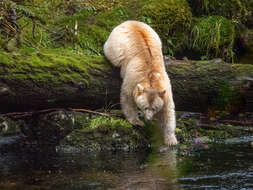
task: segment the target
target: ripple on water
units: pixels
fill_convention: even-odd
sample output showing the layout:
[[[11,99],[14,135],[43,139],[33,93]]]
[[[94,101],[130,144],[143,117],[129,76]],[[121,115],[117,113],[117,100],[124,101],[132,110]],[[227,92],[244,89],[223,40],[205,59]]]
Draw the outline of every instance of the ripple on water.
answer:
[[[191,157],[192,162],[191,170],[187,171],[182,177],[178,178],[179,182],[184,189],[236,189],[253,189],[253,150],[249,144],[250,143],[236,144],[235,143],[227,145],[221,144],[214,147],[208,150],[201,151],[200,155]]]
[[[234,143],[230,144],[223,143],[210,146],[212,148],[199,150],[194,154],[189,155],[191,156],[180,157],[175,149],[170,149],[166,152],[160,153],[138,152],[127,152],[71,153],[56,153],[58,152],[0,154],[0,189],[9,190],[19,189],[32,190],[47,190],[51,189],[58,190],[99,190],[103,189],[118,190],[156,190],[172,190],[205,189],[226,189],[231,190],[244,189],[248,190],[253,189],[253,149],[250,145],[250,142],[239,144]]]

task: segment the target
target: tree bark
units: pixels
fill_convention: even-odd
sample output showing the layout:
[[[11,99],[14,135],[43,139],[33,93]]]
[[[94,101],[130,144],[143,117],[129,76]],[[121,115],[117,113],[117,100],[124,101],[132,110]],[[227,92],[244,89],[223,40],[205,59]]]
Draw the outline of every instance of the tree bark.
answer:
[[[14,112],[19,111],[28,111],[53,108],[84,108],[95,109],[103,107],[109,109],[119,107],[119,100],[121,81],[118,68],[112,67],[109,62],[103,59],[93,68],[91,65],[88,71],[89,78],[84,80],[89,80],[88,83],[84,83],[82,78],[68,80],[66,79],[53,82],[51,75],[57,76],[57,71],[49,69],[47,65],[41,66],[39,72],[40,76],[44,76],[43,80],[35,80],[32,76],[37,74],[37,66],[29,65],[29,72],[24,66],[17,71],[13,71],[4,64],[0,62],[0,113]],[[232,108],[248,110],[253,110],[253,65],[231,64],[221,62],[213,61],[174,61],[166,62],[166,68],[172,83],[173,93],[176,110],[201,112],[206,110],[211,107],[216,107],[217,109]],[[80,74],[80,72],[67,65],[70,69],[63,71],[59,71],[61,75],[76,74]],[[28,71],[30,77],[20,77],[20,75],[27,76]],[[99,69],[99,65],[103,68],[107,69]]]

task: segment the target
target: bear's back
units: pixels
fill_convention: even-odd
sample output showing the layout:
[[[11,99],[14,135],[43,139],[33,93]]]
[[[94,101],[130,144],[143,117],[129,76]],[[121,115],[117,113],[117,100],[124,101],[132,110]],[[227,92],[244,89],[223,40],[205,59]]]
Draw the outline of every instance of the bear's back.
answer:
[[[136,21],[127,21],[114,28],[104,46],[104,52],[107,58],[116,66],[120,66],[123,64],[127,64],[132,59],[136,57],[146,62],[149,62],[156,57],[162,57],[161,42],[159,37],[155,31],[151,27],[144,23]]]

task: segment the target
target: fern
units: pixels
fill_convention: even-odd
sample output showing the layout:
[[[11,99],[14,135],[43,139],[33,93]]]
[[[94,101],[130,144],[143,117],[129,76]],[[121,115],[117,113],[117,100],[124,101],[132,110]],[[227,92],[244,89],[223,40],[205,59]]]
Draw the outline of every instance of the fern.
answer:
[[[234,58],[234,53],[233,51],[235,35],[235,28],[232,22],[225,18],[220,16],[209,16],[211,17],[202,18],[198,19],[195,25],[192,30],[191,34],[192,38],[192,42],[190,44],[190,48],[200,52],[200,54],[207,56],[208,58],[219,57],[233,62]]]

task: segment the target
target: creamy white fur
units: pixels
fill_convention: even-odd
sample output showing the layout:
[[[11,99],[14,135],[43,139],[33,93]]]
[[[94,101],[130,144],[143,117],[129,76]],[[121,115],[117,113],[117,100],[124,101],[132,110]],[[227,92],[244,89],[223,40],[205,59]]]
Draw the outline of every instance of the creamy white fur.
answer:
[[[121,89],[121,104],[123,112],[129,122],[135,125],[139,125],[144,126],[143,122],[139,120],[136,107],[137,106],[143,111],[147,119],[152,119],[154,115],[160,120],[160,124],[164,131],[164,140],[166,145],[173,145],[177,144],[177,140],[175,136],[175,130],[176,124],[173,98],[170,81],[165,69],[162,52],[161,40],[155,31],[149,26],[141,22],[133,21],[127,21],[114,28],[104,46],[104,52],[107,58],[116,66],[121,68],[121,76],[123,79],[123,83]],[[151,96],[154,97],[150,103],[150,97],[152,93],[144,89],[151,89],[151,92],[156,92]]]

